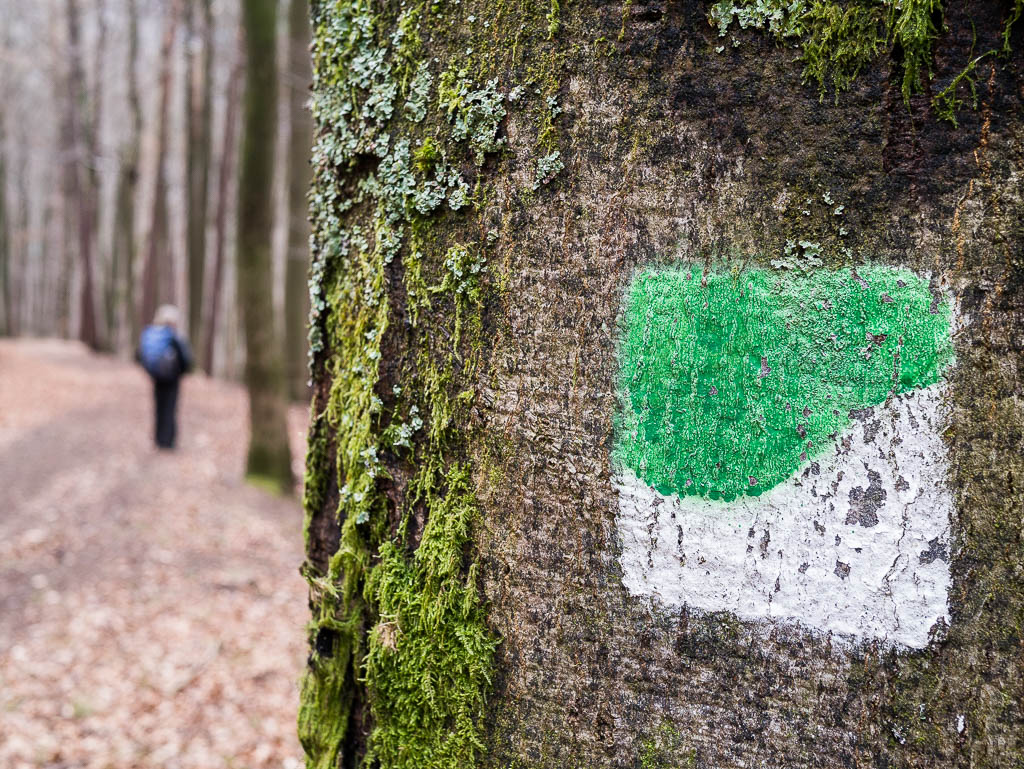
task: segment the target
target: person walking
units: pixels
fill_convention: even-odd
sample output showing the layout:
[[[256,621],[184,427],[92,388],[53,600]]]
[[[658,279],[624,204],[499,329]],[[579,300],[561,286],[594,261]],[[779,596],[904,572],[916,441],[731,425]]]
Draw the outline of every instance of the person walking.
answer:
[[[155,441],[158,448],[173,450],[176,438],[176,411],[181,377],[193,369],[194,361],[188,340],[178,332],[181,312],[173,305],[163,305],[157,310],[153,322],[142,331],[136,357],[153,381],[155,405]]]

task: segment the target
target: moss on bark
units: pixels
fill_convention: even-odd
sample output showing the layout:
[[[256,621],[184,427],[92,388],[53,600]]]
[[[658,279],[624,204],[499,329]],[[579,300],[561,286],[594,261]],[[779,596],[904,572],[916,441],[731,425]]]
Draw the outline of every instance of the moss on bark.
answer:
[[[1019,529],[1019,380],[1011,363],[1023,268],[1015,249],[1024,212],[1017,180],[1024,164],[1019,55],[985,62],[977,79],[979,111],[961,113],[959,130],[934,120],[926,93],[904,103],[902,63],[872,48],[874,10],[822,16],[816,33],[848,93],[824,103],[791,51],[753,33],[724,51],[703,2],[528,3],[515,0],[407,3],[357,0],[314,3],[314,252],[311,333],[315,394],[306,500],[312,624],[299,730],[312,767],[462,763],[501,767],[739,766],[996,766],[1023,751],[1017,711],[995,691],[1020,692],[1018,629],[1022,603],[1014,547]],[[923,652],[901,653],[869,645],[848,653],[799,628],[742,623],[729,615],[658,611],[625,593],[616,561],[615,506],[607,464],[615,385],[614,341],[622,291],[640,264],[758,265],[766,269],[796,248],[836,268],[871,261],[927,272],[959,302],[969,321],[958,337],[951,453],[959,503],[951,632]],[[936,26],[932,67],[940,83],[952,78],[970,58],[972,15],[980,46],[1000,44],[1007,19],[1001,9],[979,3],[945,10],[945,28]],[[434,692],[422,676],[456,651],[456,678]],[[842,49],[834,25],[848,25],[866,44]],[[439,544],[448,556],[443,570],[427,566],[425,549]],[[997,373],[978,387],[969,382],[988,366]],[[953,711],[968,708],[962,733]]]

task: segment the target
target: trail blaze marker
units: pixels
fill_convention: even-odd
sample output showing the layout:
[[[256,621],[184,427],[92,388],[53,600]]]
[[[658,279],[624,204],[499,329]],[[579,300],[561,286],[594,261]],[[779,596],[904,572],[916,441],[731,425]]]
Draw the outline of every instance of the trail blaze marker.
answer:
[[[785,619],[852,638],[876,638],[923,647],[935,622],[946,617],[950,495],[945,483],[946,457],[941,437],[944,372],[952,362],[950,303],[932,293],[927,281],[904,269],[869,267],[798,274],[761,270],[712,274],[688,267],[639,270],[627,291],[620,349],[620,406],[614,451],[624,582],[631,592],[655,596],[664,604],[732,611],[744,619]]]

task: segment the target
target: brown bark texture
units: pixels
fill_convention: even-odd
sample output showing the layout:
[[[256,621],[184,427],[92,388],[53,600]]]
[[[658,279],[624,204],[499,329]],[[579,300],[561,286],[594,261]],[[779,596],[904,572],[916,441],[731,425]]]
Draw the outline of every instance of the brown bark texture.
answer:
[[[978,62],[956,127],[937,118],[930,99],[979,51],[999,48],[1013,3],[970,1],[946,6],[931,58],[933,77],[904,104],[900,50],[880,51],[836,100],[804,82],[794,49],[758,31],[733,29],[720,39],[705,3],[683,0],[538,4],[465,0],[458,8],[425,4],[411,23],[399,2],[367,2],[377,48],[388,48],[397,94],[393,113],[380,110],[372,133],[373,95],[390,84],[376,69],[352,87],[365,110],[350,109],[332,80],[353,14],[344,3],[314,3],[318,151],[314,155],[314,274],[323,304],[315,308],[314,402],[307,476],[307,566],[316,621],[304,705],[317,712],[302,732],[312,766],[356,766],[369,748],[382,767],[414,765],[383,760],[393,680],[366,665],[400,651],[412,631],[372,602],[384,542],[412,555],[442,508],[426,501],[444,482],[425,487],[421,466],[445,446],[439,462],[470,467],[479,513],[463,565],[486,600],[487,627],[499,638],[477,765],[539,769],[693,767],[1024,767],[1024,89],[1024,24],[1012,28],[1010,53]],[[739,620],[732,613],[663,607],[625,588],[613,466],[623,296],[638,267],[693,264],[699,270],[765,269],[799,239],[819,245],[825,269],[882,263],[929,275],[959,307],[944,440],[951,493],[949,627],[919,650],[869,640],[851,645],[793,623]],[[467,205],[422,214],[410,203],[389,221],[410,222],[394,255],[375,241],[391,208],[373,208],[362,191],[400,176],[379,143],[409,137],[411,175],[451,162],[473,190]],[[471,158],[436,151],[459,115],[479,128],[485,97],[473,97],[492,77],[506,97],[495,144]],[[380,502],[358,526],[346,522],[363,429],[382,464],[370,477]],[[470,326],[471,294],[448,292],[459,248],[484,255],[477,331]],[[364,343],[344,334],[383,334],[371,380],[378,411],[353,397]],[[426,119],[405,105],[417,60],[434,73]],[[427,422],[408,451],[394,439],[397,424],[411,424],[410,402]],[[379,282],[352,283],[381,254]],[[565,169],[537,164],[556,150]],[[315,613],[333,600],[332,617]]]

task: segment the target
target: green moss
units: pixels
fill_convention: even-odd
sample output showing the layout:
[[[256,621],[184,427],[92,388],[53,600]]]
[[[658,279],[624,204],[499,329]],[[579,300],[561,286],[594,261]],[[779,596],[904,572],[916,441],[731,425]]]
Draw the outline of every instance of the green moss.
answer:
[[[804,18],[806,37],[803,43],[804,80],[816,82],[823,98],[830,80],[837,99],[840,92],[848,89],[856,78],[875,58],[886,42],[882,9],[877,2],[853,3],[845,7],[832,2],[817,0],[807,11]]]
[[[621,43],[625,38],[627,21],[633,4],[633,0],[625,0],[622,4],[620,30],[618,35],[618,39]]]
[[[533,39],[551,31],[544,13],[497,12],[505,25],[473,23],[455,7],[419,1],[396,11],[370,0],[335,0],[314,4],[314,115],[318,129],[313,155],[314,187],[311,199],[314,262],[311,289],[311,338],[317,382],[328,387],[313,415],[306,478],[306,529],[336,491],[340,544],[323,573],[309,564],[304,569],[311,593],[310,661],[302,692],[298,731],[312,768],[336,767],[342,756],[382,767],[471,765],[482,749],[482,717],[497,640],[488,628],[471,545],[477,505],[466,425],[481,355],[487,242],[466,239],[466,225],[486,198],[488,159],[499,155],[508,100],[497,79],[482,77],[489,67],[499,67],[511,46],[495,42],[471,68],[455,30],[468,22],[471,34],[511,43],[513,35]],[[453,40],[448,58],[429,37],[437,29]],[[410,533],[422,527],[420,542]]]
[[[453,766],[472,766],[483,747],[478,729],[490,680],[495,641],[486,629],[484,612],[476,586],[476,566],[464,570],[463,553],[477,509],[474,492],[467,465],[451,464],[441,480],[441,488],[427,496],[427,523],[419,546],[410,558],[400,543],[387,541],[380,549],[379,560],[366,587],[367,599],[378,608],[378,622],[370,633],[364,673],[376,722],[370,735],[366,763],[379,762],[381,766],[415,769],[446,769]]]
[[[934,20],[936,16],[941,17],[942,8],[940,0],[903,0],[889,4],[888,27],[891,40],[901,48],[903,56],[903,75],[901,89],[905,101],[909,101],[911,94],[923,90],[925,77],[930,77],[931,69],[932,45],[938,33]]]
[[[246,476],[246,480],[249,484],[275,495],[279,495],[288,494],[290,490],[288,486],[283,486],[279,478],[275,476],[249,473]]]
[[[1004,26],[1002,53],[1007,54],[1011,53],[1010,37],[1014,26],[1024,14],[1024,0],[1015,0],[1013,8]]]
[[[254,444],[250,448],[247,459],[247,467],[246,478],[248,482],[278,494],[289,495],[292,490],[292,480],[291,455],[287,445]]]
[[[422,174],[428,174],[434,170],[442,159],[442,152],[438,143],[433,137],[426,137],[416,151],[414,158],[414,165]]]
[[[549,0],[550,4],[546,18],[548,25],[548,40],[552,40],[558,31],[560,26],[559,19],[559,13],[560,9],[559,0]]]
[[[481,278],[485,269],[486,259],[481,255],[471,251],[463,245],[455,244],[445,254],[443,279],[439,284],[431,289],[432,293],[447,293],[452,296],[455,307],[453,342],[453,350],[457,351],[461,341],[464,318],[470,308],[476,309],[478,316],[481,297]]]
[[[923,91],[927,80],[931,78],[931,64],[934,42],[941,30],[936,20],[942,18],[942,0],[850,0],[846,2],[831,0],[720,0],[709,8],[709,20],[723,38],[734,27],[763,30],[779,41],[799,45],[805,80],[816,83],[823,97],[830,84],[836,94],[849,88],[857,77],[884,51],[901,61],[901,94],[908,105],[912,95]],[[935,100],[940,117],[955,121],[955,114],[965,103],[956,90],[962,85],[974,86],[970,74],[980,58],[969,60],[964,70]],[[1024,0],[1017,0],[1004,28],[1002,54],[1010,54],[1010,34],[1012,26],[1020,17]],[[739,45],[739,39],[734,36],[733,45]]]
[[[693,769],[696,765],[696,750],[691,748],[687,749],[683,737],[675,727],[668,721],[662,721],[655,734],[642,742],[638,758],[640,769]]]

